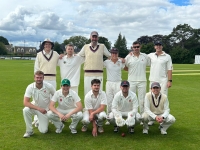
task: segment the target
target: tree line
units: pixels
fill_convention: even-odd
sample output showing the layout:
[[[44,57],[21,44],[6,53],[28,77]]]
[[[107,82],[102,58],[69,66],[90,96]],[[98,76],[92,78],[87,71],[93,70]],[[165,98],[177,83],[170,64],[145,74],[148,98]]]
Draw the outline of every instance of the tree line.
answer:
[[[154,46],[154,42],[160,40],[158,41],[162,41],[163,45],[163,50],[167,53],[171,55],[173,63],[182,64],[189,64],[194,63],[195,54],[196,55],[200,55],[200,29],[195,29],[190,26],[191,25],[185,24],[180,24],[175,27],[169,35],[164,35],[142,36],[135,40],[140,42],[142,47],[141,52],[149,54],[149,53],[154,52],[155,52]],[[65,45],[69,44],[70,43],[74,45],[75,47],[75,52],[79,52],[80,51],[84,44],[90,43],[90,39],[87,38],[82,36],[73,36],[68,39],[65,39],[60,45],[60,43],[56,41],[55,43],[54,50],[58,52],[59,54],[65,52]],[[123,58],[129,53],[130,49],[127,48],[127,42],[125,36],[123,36],[120,32],[117,38],[117,39],[113,45],[113,47],[116,47],[119,51],[119,56]],[[0,35],[0,55],[5,55],[6,53],[5,47],[4,44],[6,45],[8,44],[8,40]],[[100,36],[99,39],[99,43],[103,43],[108,48],[106,49],[111,49],[112,43],[105,37]],[[41,46],[40,49],[44,49]]]

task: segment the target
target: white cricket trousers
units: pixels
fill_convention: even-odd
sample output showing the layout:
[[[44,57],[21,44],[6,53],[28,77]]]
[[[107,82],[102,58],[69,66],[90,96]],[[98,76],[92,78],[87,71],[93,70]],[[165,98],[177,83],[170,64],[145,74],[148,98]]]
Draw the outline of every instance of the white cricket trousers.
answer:
[[[59,116],[51,111],[49,111],[48,110],[47,115],[50,120],[52,120],[53,124],[55,125],[56,129],[58,129],[62,126],[62,122],[60,120]],[[83,117],[83,115],[81,111],[76,113],[72,115],[70,116],[72,117],[70,117],[72,121],[70,125],[71,128],[76,129],[76,127],[78,123]],[[72,111],[74,109],[67,110],[57,109],[58,111],[64,115],[65,115]]]
[[[117,126],[115,119],[114,113],[112,111],[109,115],[109,121],[112,125]],[[141,121],[141,115],[138,113],[136,113],[135,117],[134,115],[135,119],[135,124],[133,126],[137,123],[140,123]],[[120,112],[122,116],[123,119],[126,119],[128,115],[129,112]]]
[[[103,126],[103,122],[106,117],[107,117],[105,111],[100,112],[99,114],[97,114],[94,116],[97,122],[98,127],[99,126]],[[89,118],[89,111],[84,109],[83,112],[83,120],[82,121],[83,125],[87,125],[86,126],[90,123]]]
[[[103,90],[103,76],[84,76],[84,95],[86,95],[91,89],[91,81],[94,79],[99,79],[101,82],[100,86],[100,90]]]
[[[107,103],[107,114],[108,116],[111,111],[112,103],[112,102],[115,94],[120,91],[120,87],[121,81],[116,82],[108,81],[106,83],[106,89]]]
[[[32,122],[32,116],[35,115],[37,116],[39,123],[39,124],[38,128],[41,133],[46,133],[48,130],[48,126],[49,122],[48,118],[46,114],[42,114],[40,111],[33,109],[28,108],[30,107],[24,107],[23,112],[24,119],[26,126],[26,132],[31,132],[33,131]]]
[[[175,121],[176,120],[175,117],[170,114],[169,114],[167,118],[163,119],[165,120],[160,124],[163,128],[165,132]],[[143,121],[143,125],[144,129],[148,129],[147,130],[149,129],[148,124],[149,121],[155,121],[155,119],[151,117],[146,113],[144,112],[142,116]],[[160,116],[162,115],[161,113]]]
[[[130,90],[136,94],[137,91],[138,100],[139,102],[139,106],[140,114],[143,114],[144,110],[144,101],[146,93],[146,86],[147,82],[145,81],[129,81],[130,85]]]

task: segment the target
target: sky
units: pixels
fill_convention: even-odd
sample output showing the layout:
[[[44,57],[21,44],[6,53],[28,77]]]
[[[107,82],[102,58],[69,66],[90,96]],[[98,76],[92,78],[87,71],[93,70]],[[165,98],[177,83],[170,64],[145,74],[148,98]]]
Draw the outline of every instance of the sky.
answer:
[[[45,38],[50,38],[52,41],[62,43],[66,39],[68,39],[72,36],[82,36],[89,38],[92,31],[98,31],[99,35],[107,38],[111,42],[113,46],[118,37],[119,33],[126,38],[128,49],[136,39],[146,35],[150,36],[158,34],[167,35],[171,33],[174,27],[180,24],[188,24],[193,28],[197,29],[200,28],[200,0],[142,0],[144,1],[137,0],[33,0],[0,0],[0,36],[6,37],[8,41],[15,46],[30,46],[39,47],[40,41],[44,41]]]

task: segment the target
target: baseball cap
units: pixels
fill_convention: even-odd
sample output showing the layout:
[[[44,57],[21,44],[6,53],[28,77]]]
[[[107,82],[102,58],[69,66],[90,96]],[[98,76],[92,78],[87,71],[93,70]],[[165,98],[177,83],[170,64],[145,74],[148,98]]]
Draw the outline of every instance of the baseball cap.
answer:
[[[128,81],[122,81],[121,84],[121,86],[129,86],[130,85]]]
[[[154,45],[162,45],[162,42],[160,41],[156,41],[155,40]]]
[[[110,51],[110,53],[118,53],[119,52],[117,48],[112,48]]]
[[[70,81],[67,79],[63,79],[61,82],[61,86],[66,85],[70,86]]]
[[[98,32],[96,31],[92,31],[91,34],[91,36],[96,35],[94,36],[98,36]]]
[[[158,82],[154,82],[151,84],[151,88],[157,87],[160,88],[161,87],[159,83]]]

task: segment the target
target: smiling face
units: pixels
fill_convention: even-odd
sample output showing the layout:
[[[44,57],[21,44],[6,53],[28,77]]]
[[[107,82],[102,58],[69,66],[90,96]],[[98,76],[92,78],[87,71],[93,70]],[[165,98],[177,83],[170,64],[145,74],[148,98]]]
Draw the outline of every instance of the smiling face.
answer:
[[[160,44],[156,44],[154,47],[157,53],[162,53],[163,46]]]
[[[123,94],[128,95],[128,92],[130,87],[128,86],[122,86],[120,87],[121,89]]]
[[[67,45],[66,50],[67,55],[72,56],[74,54],[74,50],[73,46],[68,46]]]
[[[140,48],[141,48],[140,44],[133,44],[132,49],[134,54],[135,53],[137,54],[140,53]]]
[[[41,85],[42,84],[44,79],[44,75],[40,74],[35,74],[34,76],[34,80],[36,83],[36,85]]]
[[[152,87],[151,90],[153,94],[154,92],[154,95],[159,95],[159,94],[161,90],[161,88],[159,87]]]
[[[96,46],[98,42],[98,38],[99,39],[97,35],[91,35],[90,38],[92,46]]]
[[[69,92],[70,86],[66,84],[61,86],[62,92],[64,95],[68,94]]]
[[[52,49],[52,44],[49,42],[45,42],[44,45],[44,49],[47,53],[48,52]]]
[[[95,83],[91,85],[92,91],[95,92],[99,92],[100,88],[100,84],[99,83]]]

